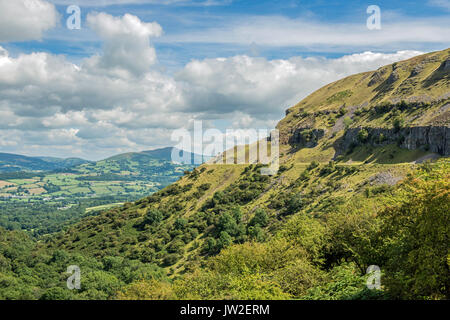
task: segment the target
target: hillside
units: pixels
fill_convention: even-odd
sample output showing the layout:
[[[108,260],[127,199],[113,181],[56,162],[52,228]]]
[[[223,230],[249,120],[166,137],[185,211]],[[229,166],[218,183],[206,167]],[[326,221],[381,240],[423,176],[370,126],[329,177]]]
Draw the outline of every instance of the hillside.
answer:
[[[58,253],[58,258],[48,259],[52,265],[59,261],[71,261],[70,257],[85,257],[79,263],[93,275],[93,261],[97,261],[105,281],[115,286],[105,286],[100,280],[70,297],[55,289],[41,290],[50,298],[93,298],[148,299],[441,299],[450,297],[448,237],[450,233],[449,169],[448,152],[449,134],[448,109],[450,93],[450,48],[383,67],[376,71],[351,76],[321,88],[287,111],[287,116],[276,125],[280,132],[280,171],[274,176],[260,175],[261,164],[238,165],[204,164],[188,173],[176,182],[150,196],[84,219],[64,232],[45,238],[35,249],[48,255]],[[165,276],[125,279],[117,273],[118,266],[135,263],[151,265]],[[383,273],[381,290],[368,290],[365,285],[368,265],[379,265]],[[432,158],[433,163],[418,164]]]
[[[291,151],[291,147],[315,147],[334,157],[341,155],[351,148],[359,145],[384,146],[390,144],[396,144],[405,149],[430,151],[442,155],[450,155],[450,111],[449,107],[450,97],[450,49],[443,51],[424,55],[382,67],[375,71],[354,75],[328,85],[313,93],[296,105],[287,110],[285,118],[277,125],[285,150]]]
[[[0,172],[34,171],[49,171],[68,168],[85,163],[88,163],[89,161],[77,158],[68,158],[66,159],[50,157],[30,157],[21,155],[5,153],[0,153]]]

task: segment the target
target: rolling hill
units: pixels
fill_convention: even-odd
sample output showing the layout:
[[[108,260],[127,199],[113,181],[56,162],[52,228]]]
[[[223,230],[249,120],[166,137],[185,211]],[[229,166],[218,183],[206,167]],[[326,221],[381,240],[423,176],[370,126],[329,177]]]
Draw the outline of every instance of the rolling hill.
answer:
[[[0,172],[0,196],[5,198],[18,197],[25,198],[32,201],[52,197],[62,197],[71,195],[75,193],[81,196],[90,196],[126,194],[132,196],[149,194],[175,181],[182,175],[184,170],[193,169],[193,165],[174,164],[171,160],[171,153],[173,148],[165,148],[148,151],[121,154],[99,161],[87,161],[75,158],[62,159],[49,157],[29,157],[11,154],[0,154],[0,158],[7,172]],[[119,187],[114,191],[108,185],[127,185],[129,190]],[[142,182],[139,192],[131,185],[140,181]],[[94,184],[102,184],[105,186],[97,188]]]
[[[7,172],[30,171],[46,171],[59,170],[71,167],[85,163],[88,163],[89,161],[77,158],[69,158],[65,159],[52,157],[30,157],[21,155],[6,153],[0,153],[0,172]]]
[[[129,201],[133,201],[153,193],[174,182],[182,176],[184,171],[192,169],[193,165],[174,164],[171,160],[172,147],[142,152],[120,154],[101,161],[84,161],[76,159],[62,159],[45,157],[33,158],[23,156],[6,154],[0,155],[4,162],[26,171],[14,171],[0,173],[0,225],[9,229],[21,229],[26,230],[36,235],[57,231],[86,215],[91,215],[107,208],[117,206]]]

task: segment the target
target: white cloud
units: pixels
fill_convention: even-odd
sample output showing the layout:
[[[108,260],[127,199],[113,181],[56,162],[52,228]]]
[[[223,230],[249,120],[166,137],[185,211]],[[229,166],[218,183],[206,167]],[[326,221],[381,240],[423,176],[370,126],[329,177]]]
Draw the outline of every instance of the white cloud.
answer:
[[[195,60],[191,62],[177,75],[176,80],[185,82],[186,87],[184,94],[188,104],[181,106],[181,110],[205,113],[225,114],[239,112],[251,115],[253,118],[262,119],[279,115],[290,106],[298,102],[308,94],[326,84],[352,74],[378,68],[380,66],[412,57],[421,53],[417,51],[400,51],[396,53],[387,54],[367,52],[345,56],[337,59],[328,59],[317,57],[304,58],[300,57],[294,57],[287,60],[268,60],[264,58],[254,58],[246,56],[237,56],[229,58],[206,59],[201,61]]]
[[[58,14],[53,4],[43,0],[0,0],[0,42],[15,41],[40,40],[44,32],[56,26],[58,19]]]
[[[450,40],[450,32],[449,17],[417,18],[406,17],[382,12],[382,30],[368,30],[364,19],[359,23],[336,23],[320,21],[304,18],[293,19],[281,16],[247,16],[220,21],[213,27],[200,30],[168,35],[160,39],[161,42],[198,43],[217,43],[221,44],[271,46],[279,47],[290,46],[321,49],[325,51],[336,50],[336,48],[363,48],[374,47],[392,48],[401,46],[404,48],[413,44],[438,43],[446,46]]]
[[[116,5],[141,4],[171,5],[194,6],[219,6],[231,4],[232,0],[206,0],[202,1],[182,0],[49,0],[53,3],[59,5],[72,5],[74,4],[85,7],[104,7]]]
[[[429,0],[428,3],[432,6],[434,6],[442,8],[446,10],[446,11],[450,11],[450,0]]]
[[[0,143],[3,151],[40,155],[71,155],[97,159],[120,152],[141,150],[172,144],[170,137],[172,129],[191,126],[193,119],[208,120],[205,127],[215,119],[229,122],[234,127],[256,128],[273,127],[276,121],[282,117],[284,110],[321,86],[350,74],[375,69],[382,65],[411,57],[420,52],[404,51],[389,54],[366,52],[334,59],[293,57],[286,60],[271,60],[242,56],[191,61],[173,77],[153,69],[156,57],[148,38],[161,34],[161,27],[155,23],[146,23],[131,15],[117,18],[104,14],[95,14],[88,18],[90,25],[104,41],[103,54],[87,58],[78,65],[69,62],[65,57],[39,52],[10,57],[6,50],[0,47]]]
[[[123,17],[114,17],[108,14],[102,13],[96,14],[88,14],[87,19],[89,27],[95,31],[104,41],[104,46],[103,55],[93,57],[87,61],[90,67],[97,67],[107,70],[127,71],[139,75],[147,72],[149,67],[156,62],[156,54],[154,49],[149,42],[149,37],[157,37],[161,35],[162,29],[158,23],[144,23],[137,17],[126,13]]]

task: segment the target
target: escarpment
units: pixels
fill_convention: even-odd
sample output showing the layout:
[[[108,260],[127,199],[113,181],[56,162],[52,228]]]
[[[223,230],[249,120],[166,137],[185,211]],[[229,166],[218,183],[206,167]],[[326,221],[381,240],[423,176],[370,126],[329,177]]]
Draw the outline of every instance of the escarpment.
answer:
[[[365,144],[369,144],[373,146],[381,146],[389,144],[397,144],[399,147],[410,150],[419,149],[439,154],[443,156],[450,156],[450,126],[416,126],[418,127],[392,128],[372,128],[368,127],[364,128],[352,128],[347,130],[344,134],[342,138],[336,140],[334,146],[338,155],[343,154],[355,146]]]
[[[286,111],[286,116],[277,126],[280,132],[280,142],[287,149],[298,150],[304,148],[317,148],[323,150],[334,148],[335,156],[345,154],[359,146],[368,145],[376,147],[392,145],[409,150],[420,150],[445,156],[450,156],[450,48],[439,52],[434,52],[382,67],[374,71],[354,75],[332,83],[316,91]]]

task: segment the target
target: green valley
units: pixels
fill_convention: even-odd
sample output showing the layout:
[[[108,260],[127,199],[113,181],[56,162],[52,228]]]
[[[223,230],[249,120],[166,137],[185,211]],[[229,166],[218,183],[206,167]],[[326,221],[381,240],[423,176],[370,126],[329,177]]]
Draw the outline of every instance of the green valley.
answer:
[[[50,171],[20,171],[0,173],[0,225],[8,229],[22,229],[27,230],[37,235],[60,230],[65,223],[61,224],[65,220],[71,223],[86,215],[94,214],[114,204],[137,200],[158,190],[177,180],[185,170],[192,169],[193,165],[176,165],[172,163],[170,157],[172,148],[165,148],[156,150],[123,154],[95,162],[83,161],[79,164],[65,168],[61,168]]]

